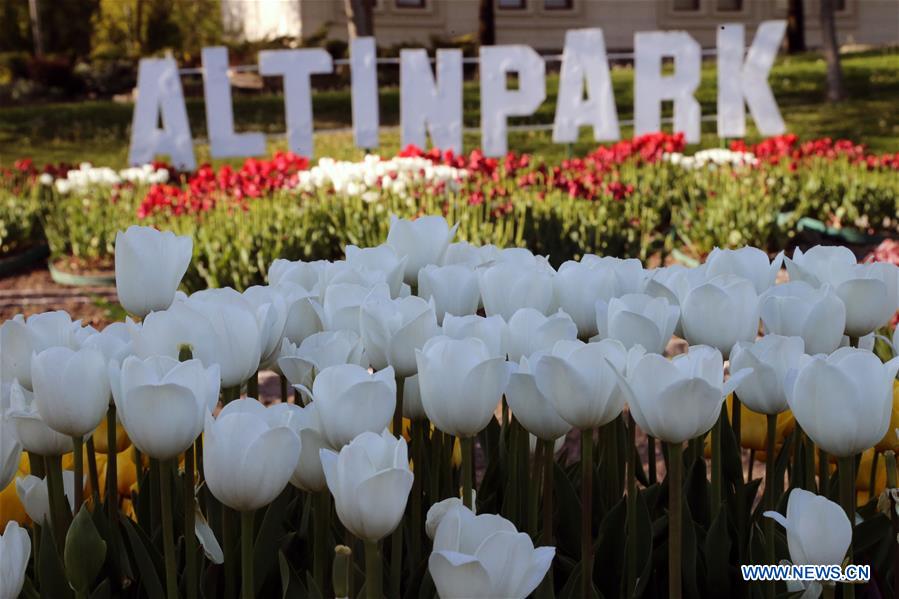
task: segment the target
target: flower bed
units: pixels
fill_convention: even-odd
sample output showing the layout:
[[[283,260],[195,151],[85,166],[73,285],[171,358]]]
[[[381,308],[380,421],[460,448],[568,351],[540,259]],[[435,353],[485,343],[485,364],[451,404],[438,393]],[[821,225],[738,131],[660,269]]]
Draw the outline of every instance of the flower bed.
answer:
[[[386,215],[442,214],[460,225],[460,237],[475,243],[528,247],[557,263],[589,252],[646,258],[680,249],[700,258],[716,246],[733,247],[751,242],[769,250],[785,246],[796,234],[796,226],[807,216],[834,228],[857,227],[864,233],[895,231],[899,196],[899,155],[874,156],[852,142],[824,140],[801,142],[789,134],[752,145],[734,142],[729,150],[706,150],[686,157],[681,135],[653,134],[600,147],[588,155],[551,164],[531,155],[512,155],[493,160],[476,151],[464,155],[408,148],[390,160],[371,156],[356,164],[323,159],[313,166],[305,158],[281,152],[270,159],[248,159],[240,168],[203,166],[194,173],[177,173],[161,165],[117,172],[106,169],[36,169],[32,166],[6,171],[0,191],[0,223],[16,222],[0,230],[0,243],[6,252],[44,233],[54,257],[70,256],[87,263],[109,263],[115,232],[139,221],[193,236],[196,254],[186,280],[189,288],[226,284],[241,288],[263,280],[265,263],[279,256],[308,259],[338,257],[346,244],[374,245],[386,238]]]

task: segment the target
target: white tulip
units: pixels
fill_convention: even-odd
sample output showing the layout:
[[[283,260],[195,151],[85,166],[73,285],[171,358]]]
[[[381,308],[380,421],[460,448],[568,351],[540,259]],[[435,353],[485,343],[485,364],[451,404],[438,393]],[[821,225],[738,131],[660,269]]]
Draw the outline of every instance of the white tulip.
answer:
[[[5,489],[15,477],[18,470],[23,447],[18,438],[15,421],[10,417],[8,408],[0,405],[0,489]]]
[[[851,250],[842,246],[819,246],[812,248],[803,253],[799,248],[795,248],[793,258],[785,258],[785,265],[791,281],[801,280],[815,287],[829,283],[834,287],[849,277],[849,273],[857,263],[856,257]]]
[[[3,534],[0,538],[0,596],[4,599],[12,599],[19,596],[24,585],[26,572],[31,554],[31,542],[28,532],[20,527],[15,521],[8,521]]]
[[[706,346],[692,346],[686,354],[682,354],[669,361],[658,354],[647,353],[628,366],[626,380],[621,379],[631,413],[639,427],[648,434],[670,443],[680,443],[699,436],[709,431],[719,417],[725,397],[737,388],[750,371],[744,370],[733,373],[727,381],[723,381],[723,358],[717,349]]]
[[[441,263],[443,266],[457,264],[466,265],[472,267],[479,267],[497,259],[500,253],[499,248],[491,244],[481,246],[473,245],[465,241],[450,243]]]
[[[305,406],[286,403],[277,404],[269,408],[275,415],[279,415],[278,419],[294,431],[301,441],[301,448],[298,461],[290,480],[292,485],[302,490],[310,492],[324,491],[326,484],[320,456],[320,449],[330,447],[324,434],[322,425],[318,413],[318,404],[314,401]]]
[[[806,490],[796,488],[791,491],[788,499],[786,517],[775,511],[764,511],[764,516],[772,518],[785,528],[791,561],[797,565],[841,565],[851,542],[852,536],[851,524],[843,508],[838,504]]]
[[[817,289],[805,282],[800,280],[773,286],[760,297],[760,315],[765,333],[801,337],[805,345],[805,351],[810,354],[830,353],[840,346],[846,321],[846,307],[827,284]]]
[[[50,524],[50,503],[47,479],[42,479],[32,475],[28,475],[16,480],[16,489],[17,495],[29,518],[38,525],[43,526]],[[70,511],[74,511],[75,483],[75,473],[69,470],[63,470],[62,475],[64,496],[68,502]]]
[[[776,335],[767,335],[754,342],[737,342],[730,355],[730,368],[736,371],[748,368],[752,372],[741,382],[739,398],[750,410],[761,414],[776,415],[788,409],[788,404],[784,384],[788,372],[798,367],[804,352],[804,344],[802,338]]]
[[[153,311],[165,310],[172,304],[177,288],[189,265],[193,248],[192,238],[185,236],[177,236],[167,231],[161,232],[152,228],[132,225],[124,232],[120,231],[116,233],[115,259],[116,290],[121,304],[129,313],[142,317]]]
[[[542,355],[531,367],[534,373],[538,389],[552,404],[559,416],[572,426],[584,430],[604,425],[616,418],[624,408],[624,396],[619,389],[618,379],[614,369],[625,370],[627,361],[627,351],[619,340],[605,339],[596,343],[585,343],[578,341],[560,341],[555,344],[550,354]]]
[[[391,365],[398,376],[408,377],[416,372],[415,351],[423,347],[428,340],[439,332],[433,304],[414,296],[406,297],[393,300],[370,294],[362,303],[360,315],[361,334],[365,350],[372,367],[379,370]]]
[[[618,339],[628,349],[636,345],[641,345],[648,351],[660,354],[664,352],[680,318],[680,309],[663,297],[655,297],[645,294],[626,294],[618,298],[612,298],[608,303],[601,299],[595,303],[595,317],[600,337]]]
[[[899,358],[895,358],[885,364],[871,351],[853,348],[840,348],[828,356],[819,355],[803,358],[799,368],[788,373],[785,386],[789,405],[798,423],[813,441],[826,452],[837,457],[848,457],[859,453],[873,446],[883,438],[889,426],[893,403],[893,381],[899,368]]]
[[[358,538],[368,541],[378,541],[393,532],[401,522],[414,478],[409,466],[406,441],[401,437],[397,439],[385,430],[380,435],[373,432],[362,433],[337,453],[327,449],[320,450],[320,457],[328,487],[334,499],[337,514],[344,527]]]
[[[397,387],[393,368],[388,367],[371,375],[366,369],[354,364],[346,364],[327,367],[319,373],[313,384],[312,393],[325,436],[331,447],[338,449],[351,441],[362,432],[381,432],[391,422],[396,406]]]
[[[477,515],[459,504],[451,504],[439,521],[434,536],[433,550],[429,559],[428,566],[440,599],[469,599],[475,597],[513,599],[523,599],[531,594],[544,578],[555,556],[555,547],[535,547],[529,535],[517,531],[511,522],[497,515],[487,514]]]
[[[20,386],[15,380],[9,388],[10,406],[8,416],[16,428],[16,435],[24,450],[40,456],[60,456],[73,450],[73,443],[72,438],[49,427],[40,416],[34,401],[33,393]]]
[[[858,338],[866,335],[887,324],[899,308],[899,267],[890,263],[878,262],[856,265],[850,270],[849,277],[837,286],[836,293],[846,306],[846,321],[845,332],[848,336]]]
[[[485,343],[491,356],[506,356],[507,352],[505,345],[507,324],[501,316],[497,315],[486,317],[477,315],[455,316],[447,314],[444,319],[442,329],[442,334],[455,339],[462,339],[470,337],[478,338]]]
[[[472,268],[462,265],[450,265],[444,266],[426,265],[418,272],[418,295],[426,300],[433,299],[438,323],[443,323],[445,314],[457,316],[473,315],[477,310],[480,299],[480,292],[477,273]]]
[[[514,262],[501,262],[479,270],[479,285],[485,311],[488,316],[499,315],[508,321],[516,311],[522,308],[532,308],[542,313],[548,313],[554,304],[553,287],[554,273],[550,267],[526,265]]]
[[[324,290],[323,309],[325,330],[351,330],[361,335],[361,328],[360,317],[362,304],[366,299],[375,297],[387,300],[390,299],[389,287],[384,283],[369,287],[363,285],[338,283],[329,286]]]
[[[510,373],[509,364],[501,357],[492,356],[486,345],[481,340],[474,338],[459,340],[439,335],[427,342],[422,349],[416,351],[421,401],[427,416],[439,430],[460,437],[472,437],[486,427],[493,415],[507,385]]]
[[[101,351],[107,362],[114,360],[121,362],[133,352],[133,343],[130,328],[134,323],[120,322],[109,323],[102,331],[90,335],[81,343],[81,347],[92,347]]]
[[[407,284],[411,285],[416,284],[419,270],[427,264],[440,264],[447,249],[458,228],[458,223],[450,228],[443,216],[423,216],[413,220],[401,219],[391,214],[390,219],[390,228],[387,235],[386,244],[394,249],[397,255],[406,259],[404,279]]]
[[[110,389],[104,356],[98,349],[86,348],[77,351],[64,347],[54,347],[34,355],[32,359],[32,379],[34,390],[34,402],[43,421],[54,430],[73,437],[89,435],[106,415],[110,397]]]
[[[759,300],[753,284],[748,280],[735,275],[719,275],[690,290],[682,305],[682,325],[686,340],[692,345],[708,345],[719,350],[724,356],[728,355],[733,345],[739,341],[751,341],[757,336],[759,324]]]
[[[630,293],[635,293],[641,290],[644,273],[640,260],[622,260],[615,258],[587,255],[581,262],[569,261],[562,264],[553,281],[557,301],[562,310],[569,314],[576,324],[580,338],[587,339],[597,334],[597,328],[595,306],[597,299],[608,302],[611,298]]]
[[[548,439],[553,441],[553,454],[554,456],[560,453],[564,447],[568,436],[563,435],[554,440]],[[536,455],[537,446],[537,442],[541,439],[533,434],[529,433],[528,437],[529,439],[529,451],[532,456]]]
[[[405,378],[403,386],[403,417],[413,421],[426,419],[427,416],[422,403],[420,389],[418,379],[418,374]]]
[[[269,267],[267,274],[268,284],[276,286],[287,283],[296,285],[310,291],[314,289],[319,283],[321,274],[328,262],[324,260],[313,261],[309,262],[303,261],[291,261],[284,259],[275,259]]]
[[[80,321],[73,321],[67,312],[61,310],[31,315],[26,319],[20,314],[0,324],[0,346],[3,350],[0,354],[0,380],[9,383],[14,380],[18,380],[20,384],[28,390],[32,390],[31,371],[31,355],[53,347],[61,346],[77,349],[79,344]]]
[[[285,334],[288,315],[288,306],[285,298],[276,288],[265,286],[251,286],[244,291],[242,295],[251,305],[255,311],[259,325],[261,350],[260,363],[261,367],[268,367],[276,358]]]
[[[705,265],[694,268],[688,268],[679,264],[673,264],[666,267],[660,267],[646,271],[646,276],[642,292],[653,297],[660,297],[666,299],[670,304],[679,307],[680,315],[674,334],[683,339],[683,318],[682,314],[684,302],[691,289],[705,282],[706,278]]]
[[[755,247],[747,246],[737,249],[722,249],[717,247],[713,249],[706,259],[705,264],[707,277],[711,278],[723,274],[730,274],[742,277],[752,282],[757,293],[761,294],[775,283],[777,275],[783,263],[784,257],[783,252],[778,253],[774,259],[769,261],[767,253]]]
[[[384,244],[379,246],[368,248],[360,248],[354,245],[347,245],[345,249],[346,263],[354,268],[377,273],[389,287],[391,297],[395,298],[399,296],[403,282],[408,256],[400,257],[391,245]]]
[[[197,358],[181,362],[166,356],[155,356],[144,360],[131,356],[122,363],[112,362],[109,366],[109,378],[118,416],[134,445],[150,457],[162,460],[171,459],[186,451],[203,431],[206,413],[211,412],[217,404],[220,388],[219,366],[214,364],[206,369]]]
[[[361,339],[357,333],[349,330],[338,330],[316,333],[305,338],[298,347],[285,338],[276,361],[278,368],[292,385],[300,385],[311,387],[316,376],[327,367],[343,364],[355,364],[361,366],[368,366]]]
[[[311,335],[322,331],[324,327],[324,313],[317,294],[293,283],[285,282],[273,288],[281,294],[287,305],[287,315],[284,330],[284,335],[291,343],[298,344]]]
[[[285,488],[294,472],[301,452],[300,438],[287,424],[283,412],[268,410],[254,398],[231,400],[214,419],[207,411],[205,418],[203,458],[205,479],[210,492],[226,506],[239,511],[251,511],[265,506],[275,500]]]
[[[539,351],[550,351],[557,341],[577,339],[578,327],[569,315],[561,310],[552,315],[547,316],[532,308],[522,308],[515,312],[509,320],[505,330],[506,336],[504,344],[510,360],[515,361]]]
[[[516,368],[511,374],[505,393],[506,399],[513,414],[526,430],[544,440],[554,440],[567,434],[572,428],[571,424],[561,418],[550,400],[539,389],[532,368],[532,363],[537,363],[542,354],[538,353],[528,358],[523,356]]]

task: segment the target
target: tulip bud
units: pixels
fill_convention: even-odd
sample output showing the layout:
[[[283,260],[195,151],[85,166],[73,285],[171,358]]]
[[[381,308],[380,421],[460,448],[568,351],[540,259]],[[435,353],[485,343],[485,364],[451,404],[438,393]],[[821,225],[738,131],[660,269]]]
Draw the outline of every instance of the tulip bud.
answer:
[[[752,372],[742,381],[739,397],[751,410],[768,415],[775,415],[785,411],[788,407],[784,386],[786,375],[789,370],[798,368],[800,360],[803,355],[804,343],[800,337],[785,337],[777,335],[768,335],[752,343],[739,341],[731,352],[730,367],[735,371],[748,368]]]
[[[491,356],[485,344],[477,338],[458,340],[443,336],[437,336],[428,341],[421,350],[416,351],[421,399],[425,412],[437,428],[444,432],[460,437],[471,437],[486,427],[493,415],[509,380],[509,366],[504,358]]]
[[[587,339],[598,334],[595,307],[597,299],[607,302],[612,298],[641,291],[644,273],[641,263],[633,259],[625,260],[609,257],[599,257],[588,254],[580,262],[570,261],[563,263],[553,281],[556,299],[562,310],[569,314],[577,325],[578,335],[581,339]]]
[[[540,263],[528,264],[511,261],[501,262],[479,270],[479,287],[486,315],[500,315],[507,321],[521,308],[532,308],[541,313],[547,313],[554,305],[553,286],[552,288],[554,272],[550,266]]]
[[[417,284],[418,274],[421,268],[429,264],[440,264],[447,249],[458,228],[458,223],[450,228],[446,220],[441,216],[423,216],[413,220],[401,219],[391,214],[390,221],[390,228],[387,235],[386,244],[394,249],[397,255],[406,260],[404,275],[405,282],[410,285]]]
[[[433,547],[428,566],[439,596],[444,597],[501,597],[511,599],[522,599],[530,595],[544,578],[555,556],[555,547],[534,547],[529,535],[517,531],[512,523],[497,515],[487,514],[477,515],[460,504],[440,502],[433,507],[445,512],[436,527]],[[503,560],[494,558],[503,555]]]
[[[283,491],[295,469],[301,450],[301,443],[295,432],[284,423],[282,413],[269,411],[255,399],[248,398],[230,401],[214,420],[210,412],[206,413],[203,454],[206,483],[213,495],[226,506],[239,511],[251,511],[269,504]]]
[[[517,419],[527,431],[544,440],[554,440],[567,434],[572,428],[571,424],[559,416],[553,404],[539,389],[532,365],[537,363],[544,354],[537,353],[528,358],[522,357],[516,369],[511,373],[505,394],[511,410]]]
[[[893,381],[899,368],[899,357],[885,364],[870,351],[853,348],[840,348],[828,356],[819,355],[805,358],[801,361],[798,370],[793,370],[786,376],[785,389],[789,404],[798,423],[813,441],[830,455],[847,458],[873,446],[884,437],[890,422],[893,400]]]
[[[339,453],[326,449],[320,449],[320,456],[328,487],[334,499],[337,514],[343,526],[358,538],[367,541],[378,541],[391,533],[401,522],[414,478],[409,466],[406,441],[401,438],[397,439],[385,430],[379,435],[372,432],[362,433],[341,449]]]
[[[274,405],[268,409],[276,420],[282,422],[294,431],[300,440],[301,449],[298,461],[289,481],[292,485],[302,490],[310,492],[318,492],[326,489],[326,483],[319,453],[320,449],[329,447],[318,413],[319,402],[314,401],[305,406],[283,403]]]
[[[165,310],[172,304],[177,288],[189,265],[193,249],[192,238],[185,236],[177,236],[170,232],[161,232],[152,228],[132,225],[125,232],[117,231],[115,247],[115,262],[116,288],[120,303],[129,313],[142,317],[153,311]]]
[[[19,440],[17,435],[15,422],[10,417],[7,409],[0,405],[0,489],[4,489],[13,479],[17,473],[20,459],[22,452],[22,445]]]
[[[10,408],[7,414],[14,425],[16,430],[16,435],[24,450],[42,456],[60,456],[73,450],[73,445],[71,437],[50,428],[41,417],[35,404],[33,394],[19,385],[17,381],[13,381],[9,391],[10,397]]]
[[[775,511],[766,511],[763,515],[774,519],[786,529],[788,546],[791,560],[795,565],[841,565],[851,542],[852,534],[851,524],[842,507],[822,496],[798,488],[791,491],[788,499],[786,517]]]
[[[32,355],[57,346],[77,348],[79,344],[80,321],[73,321],[66,311],[54,311],[31,315],[26,319],[20,314],[0,324],[0,347],[4,348],[0,356],[0,379],[6,383],[16,380],[27,390],[32,391],[31,362]]]
[[[509,320],[505,332],[506,336],[504,344],[510,360],[515,361],[539,351],[550,351],[556,342],[563,340],[577,340],[578,328],[569,315],[560,310],[554,314],[547,316],[532,308],[523,308],[516,311]]]
[[[736,249],[728,249],[714,248],[705,260],[706,277],[711,278],[723,274],[730,274],[739,276],[748,280],[753,283],[757,294],[761,294],[774,284],[784,259],[784,253],[780,251],[774,259],[769,261],[767,253],[757,248],[748,246]]]
[[[398,376],[407,377],[416,373],[415,352],[424,346],[427,341],[439,332],[433,304],[414,296],[392,300],[370,295],[362,303],[360,315],[361,334],[365,350],[372,367],[379,370],[391,365]]]
[[[442,324],[446,314],[458,316],[471,315],[477,311],[480,299],[480,293],[477,274],[474,269],[463,265],[449,265],[445,266],[427,265],[418,272],[418,295],[425,300],[433,299],[438,323]]]
[[[408,256],[400,257],[391,245],[383,244],[379,246],[368,248],[360,248],[354,245],[347,245],[345,249],[346,263],[350,266],[359,270],[377,273],[377,277],[388,285],[391,298],[399,297],[404,278]]]
[[[50,501],[47,480],[30,475],[16,479],[16,492],[30,519],[34,522],[42,526],[50,524]],[[75,477],[74,472],[65,469],[62,473],[64,495],[68,502],[70,511],[74,509],[75,486]]]
[[[817,289],[803,281],[793,281],[771,287],[760,297],[760,316],[766,334],[802,337],[805,347],[805,352],[812,355],[821,353],[828,354],[841,345],[846,319],[846,307],[828,285]]]
[[[332,366],[323,370],[315,379],[312,392],[323,432],[330,446],[338,450],[364,431],[379,432],[385,429],[392,418],[395,410],[397,389],[394,371],[390,366],[371,375],[365,368],[351,364]]]
[[[470,337],[477,338],[484,342],[491,356],[506,356],[507,352],[505,345],[507,338],[507,324],[501,316],[497,315],[486,317],[477,315],[455,316],[448,313],[443,320],[442,334],[454,339],[464,339]]]
[[[671,304],[667,299],[659,297],[655,298],[645,294],[626,294],[618,298],[612,298],[608,303],[599,299],[595,305],[596,322],[600,337],[618,339],[629,349],[639,344],[648,351],[660,354],[664,352],[680,318],[680,311],[677,305]]]
[[[86,348],[75,351],[64,347],[54,347],[32,356],[32,378],[34,389],[34,402],[43,421],[54,430],[73,437],[84,436],[93,431],[105,416],[109,404],[110,392],[104,356],[98,349]]]
[[[0,556],[2,556],[2,568],[3,576],[0,576],[0,597],[9,598],[18,597],[24,585],[26,572],[31,552],[31,541],[27,531],[19,527],[18,523],[10,521],[6,526],[4,532],[0,537]]]

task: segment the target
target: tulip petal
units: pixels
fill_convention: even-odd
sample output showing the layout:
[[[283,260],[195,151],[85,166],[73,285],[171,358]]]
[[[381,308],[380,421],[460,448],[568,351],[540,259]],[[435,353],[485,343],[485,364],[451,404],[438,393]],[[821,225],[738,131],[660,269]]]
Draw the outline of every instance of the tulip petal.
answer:
[[[490,597],[491,581],[487,572],[479,561],[472,556],[450,551],[433,551],[429,559],[429,571],[436,587],[440,599],[466,599]]]

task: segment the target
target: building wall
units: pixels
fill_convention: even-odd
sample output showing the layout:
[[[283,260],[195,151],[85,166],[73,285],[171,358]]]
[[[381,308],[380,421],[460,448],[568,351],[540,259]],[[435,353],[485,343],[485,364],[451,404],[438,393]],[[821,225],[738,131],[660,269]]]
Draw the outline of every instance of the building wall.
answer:
[[[562,48],[565,30],[584,27],[602,27],[610,50],[631,50],[635,31],[686,30],[698,40],[703,47],[714,47],[716,26],[726,22],[744,23],[751,34],[757,24],[766,19],[786,18],[788,0],[568,0],[569,9],[547,9],[546,4],[565,0],[495,0],[497,44],[526,44],[541,50],[557,50]],[[420,0],[422,7],[400,6],[417,0],[375,0],[375,33],[380,46],[405,44],[431,46],[435,40],[447,40],[477,33],[479,0]],[[223,8],[238,5],[249,22],[243,25],[248,37],[265,37],[264,32],[300,30],[307,37],[326,27],[329,37],[346,40],[347,31],[343,0],[223,0]],[[842,43],[869,44],[899,43],[899,0],[842,0],[844,7],[837,15],[838,34]],[[819,0],[805,0],[806,33],[807,43],[812,47],[820,45]],[[502,8],[519,2],[521,8]],[[254,4],[263,6],[261,10],[253,11]]]

